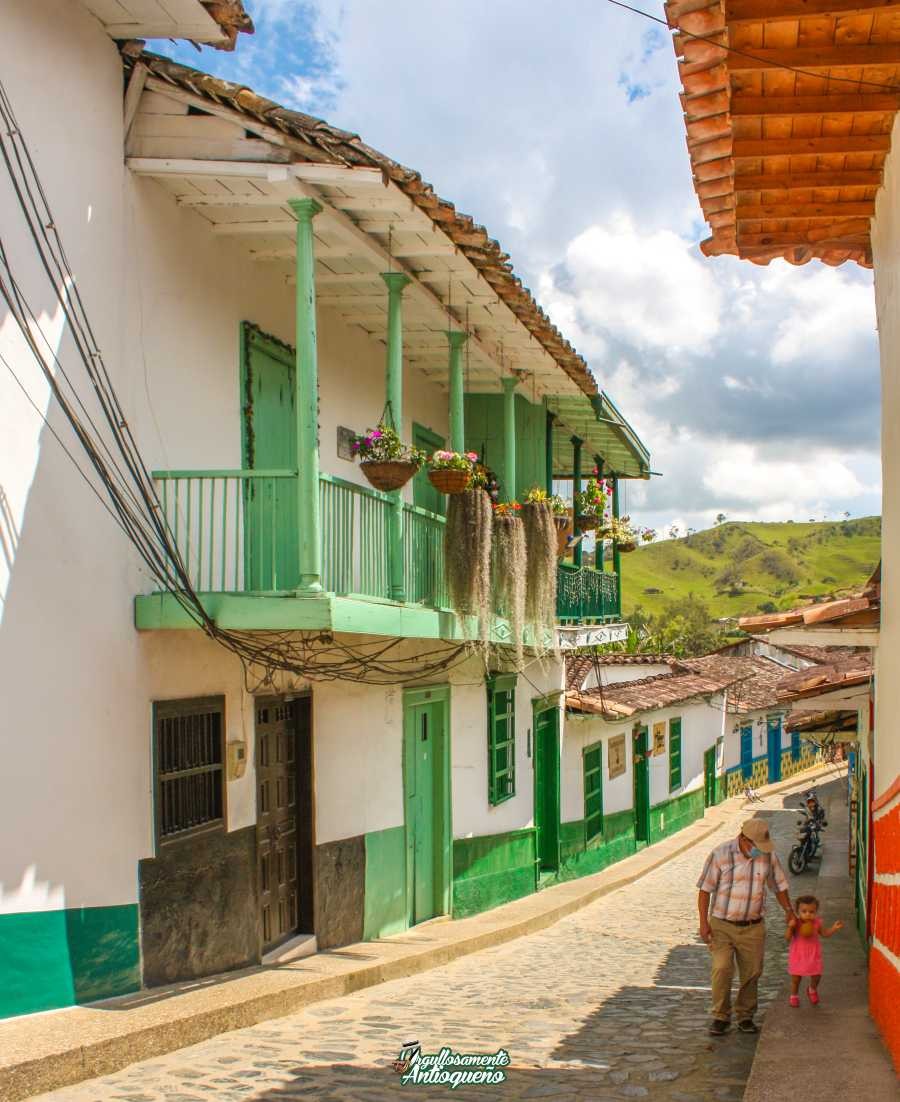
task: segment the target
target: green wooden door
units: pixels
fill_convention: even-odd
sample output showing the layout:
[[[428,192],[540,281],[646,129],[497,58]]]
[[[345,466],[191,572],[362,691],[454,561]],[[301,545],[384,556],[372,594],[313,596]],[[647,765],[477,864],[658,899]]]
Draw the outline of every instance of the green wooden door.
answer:
[[[446,512],[446,496],[434,488],[429,479],[426,468],[422,467],[415,475],[413,481],[413,500],[414,505],[444,516]],[[430,455],[433,451],[445,448],[445,440],[430,430],[414,423],[413,430],[413,446],[426,452]]]
[[[633,739],[633,804],[635,839],[640,844],[646,844],[649,840],[650,810],[648,744],[648,730],[645,726],[639,728]]]
[[[265,470],[295,470],[297,465],[296,422],[294,404],[294,358],[290,348],[262,334],[253,327],[246,326],[244,332],[243,376],[242,381],[243,462],[246,469]],[[251,591],[291,590],[299,581],[298,505],[296,480],[262,477],[247,481],[244,490],[244,588]]]
[[[445,791],[446,708],[444,699],[407,704],[405,715],[405,753],[404,772],[407,857],[409,924],[413,925],[445,912]]]
[[[559,863],[560,796],[559,711],[555,708],[535,711],[533,724],[534,738],[534,811],[537,857],[540,870],[556,870]]]
[[[705,751],[704,756],[704,802],[706,807],[713,806],[716,801],[716,793],[715,789],[716,779],[716,748],[713,746]]]

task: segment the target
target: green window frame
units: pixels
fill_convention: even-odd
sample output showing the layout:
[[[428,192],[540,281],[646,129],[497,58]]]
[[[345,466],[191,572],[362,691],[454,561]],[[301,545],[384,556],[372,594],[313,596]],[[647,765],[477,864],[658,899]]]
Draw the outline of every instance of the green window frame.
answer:
[[[681,717],[673,717],[669,722],[669,791],[671,792],[682,786],[682,722]]]
[[[603,763],[603,743],[599,742],[583,749],[584,819],[586,844],[603,834],[603,796],[602,785]]]
[[[488,797],[490,805],[497,805],[515,796],[515,702],[516,676],[493,677],[487,682],[488,714]]]

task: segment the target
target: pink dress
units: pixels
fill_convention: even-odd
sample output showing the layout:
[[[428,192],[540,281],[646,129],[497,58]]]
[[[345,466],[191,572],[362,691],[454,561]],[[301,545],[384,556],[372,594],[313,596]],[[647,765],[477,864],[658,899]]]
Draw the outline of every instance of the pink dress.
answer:
[[[819,934],[823,923],[821,918],[814,919],[814,933],[808,937],[802,936],[795,930],[789,946],[788,963],[789,974],[793,976],[810,976],[821,975],[823,970],[822,959],[821,940]]]

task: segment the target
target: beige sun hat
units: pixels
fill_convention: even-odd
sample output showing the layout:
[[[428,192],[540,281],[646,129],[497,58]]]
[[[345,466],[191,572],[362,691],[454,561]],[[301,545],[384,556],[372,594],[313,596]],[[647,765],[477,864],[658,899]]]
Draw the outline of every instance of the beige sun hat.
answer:
[[[758,818],[754,818],[743,822],[741,829],[742,834],[751,841],[764,853],[771,853],[774,849],[774,843],[771,838],[768,825],[766,821]]]

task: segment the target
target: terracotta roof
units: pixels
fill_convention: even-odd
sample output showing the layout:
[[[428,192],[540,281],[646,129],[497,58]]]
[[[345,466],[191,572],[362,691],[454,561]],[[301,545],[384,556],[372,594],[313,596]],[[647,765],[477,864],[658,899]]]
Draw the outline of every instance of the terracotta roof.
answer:
[[[784,665],[764,656],[730,657],[715,653],[697,658],[681,660],[684,666],[700,674],[726,678],[730,671],[735,681],[729,692],[728,711],[736,714],[770,707],[778,703],[777,688],[788,672]]]
[[[622,653],[595,656],[589,655],[569,655],[566,659],[566,689],[578,689],[596,664],[602,667],[650,665],[664,664],[679,665],[673,656],[665,654]]]
[[[583,692],[571,691],[566,694],[566,706],[569,711],[600,715],[607,719],[627,718],[638,713],[681,703],[697,697],[705,697],[722,690],[735,681],[735,674],[702,676],[692,672],[676,672],[617,684]]]
[[[176,87],[275,128],[291,138],[295,161],[379,169],[385,181],[393,181],[455,245],[544,349],[589,398],[600,398],[600,392],[586,362],[553,324],[514,271],[509,257],[483,227],[436,194],[419,172],[403,166],[362,141],[358,135],[337,128],[316,117],[285,108],[245,87],[146,52],[136,58],[126,51],[122,58],[127,72],[140,59],[153,76]]]
[[[833,647],[798,644],[780,644],[782,649],[818,664],[825,664],[833,661],[838,658],[848,657],[858,653],[856,647],[831,646]]]
[[[827,665],[816,666],[794,672],[782,679],[778,689],[778,700],[783,701],[790,701],[837,691],[865,684],[871,680],[873,670],[871,657],[865,653],[844,658]]]
[[[863,589],[855,595],[834,600],[809,604],[786,611],[758,616],[739,618],[739,627],[749,633],[762,633],[781,628],[824,625],[846,627],[858,626],[877,627],[880,623],[881,568],[880,564]]]
[[[681,98],[696,193],[713,235],[700,245],[706,255],[732,254],[765,265],[778,256],[799,265],[815,257],[834,266],[850,260],[871,268],[870,221],[887,154],[900,88],[900,28],[893,6],[854,8],[840,1],[778,0],[773,4],[740,0],[671,0],[666,5],[683,91]]]
[[[853,733],[857,730],[858,722],[858,715],[857,711],[841,710],[835,711],[798,711],[792,713],[786,725],[787,732],[802,732],[833,731]]]

